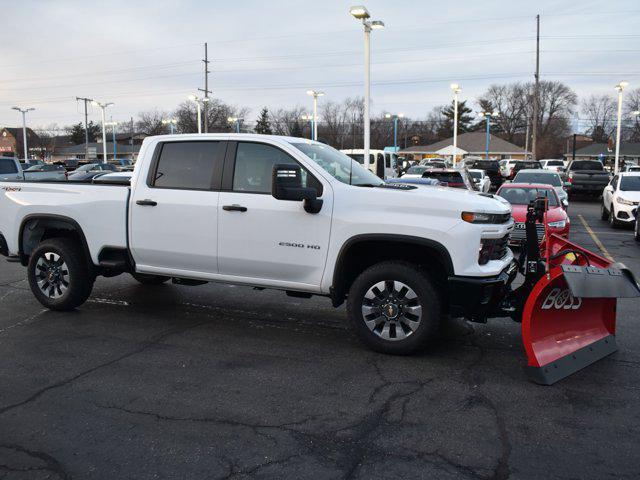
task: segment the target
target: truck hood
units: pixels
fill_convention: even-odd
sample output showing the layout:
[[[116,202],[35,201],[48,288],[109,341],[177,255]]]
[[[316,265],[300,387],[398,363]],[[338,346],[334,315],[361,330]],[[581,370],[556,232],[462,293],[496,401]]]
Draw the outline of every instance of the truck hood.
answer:
[[[460,213],[464,211],[483,213],[491,213],[502,214],[511,212],[511,207],[509,203],[493,195],[461,189],[439,186],[412,185],[413,188],[396,188],[392,186],[368,188],[364,187],[356,187],[358,194],[367,197],[362,199],[371,205],[382,205],[385,211],[398,211],[406,213],[410,211],[429,209],[433,214],[437,211],[443,212],[455,212],[455,216],[459,217]]]

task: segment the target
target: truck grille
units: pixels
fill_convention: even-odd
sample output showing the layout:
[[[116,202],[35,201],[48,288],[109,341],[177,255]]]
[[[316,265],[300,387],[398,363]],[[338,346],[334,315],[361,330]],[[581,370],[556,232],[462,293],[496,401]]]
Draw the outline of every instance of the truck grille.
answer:
[[[526,230],[525,223],[521,222],[514,223],[514,228],[511,233],[510,238],[510,242],[520,244],[525,242],[526,236]],[[544,235],[544,224],[536,224],[536,228],[538,240],[538,243],[540,243]]]
[[[496,239],[482,239],[481,243],[481,247],[478,260],[480,265],[484,265],[491,260],[499,260],[504,258],[508,253],[509,233],[503,237]]]

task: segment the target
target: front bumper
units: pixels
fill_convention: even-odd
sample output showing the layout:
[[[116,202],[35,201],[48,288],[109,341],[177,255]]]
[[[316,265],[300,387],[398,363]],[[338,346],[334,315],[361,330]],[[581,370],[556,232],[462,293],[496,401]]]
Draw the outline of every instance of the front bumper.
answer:
[[[635,223],[635,219],[638,207],[638,205],[629,205],[617,203],[613,209],[614,216],[617,221],[621,223],[626,223],[631,224]]]
[[[517,263],[513,260],[499,275],[488,277],[449,276],[448,280],[449,312],[452,317],[463,317],[474,322],[485,322],[490,313],[497,310],[509,289],[511,283],[517,274]]]

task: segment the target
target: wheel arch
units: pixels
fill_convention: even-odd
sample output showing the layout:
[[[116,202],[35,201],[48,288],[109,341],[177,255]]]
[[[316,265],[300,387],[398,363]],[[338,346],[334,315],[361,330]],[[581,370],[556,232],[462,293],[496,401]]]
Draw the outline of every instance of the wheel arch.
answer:
[[[24,217],[20,225],[19,234],[18,252],[22,265],[26,266],[30,255],[33,250],[43,239],[61,237],[68,237],[77,239],[80,243],[85,254],[88,264],[92,265],[91,255],[85,235],[81,227],[78,222],[71,218],[66,216],[53,214],[32,214]]]
[[[335,307],[342,304],[356,276],[370,266],[383,261],[394,260],[409,261],[427,270],[434,278],[440,284],[444,287],[449,276],[454,274],[454,268],[450,253],[444,245],[437,241],[420,237],[396,234],[364,234],[351,237],[343,244],[338,254],[334,269],[331,290],[331,296]],[[443,295],[447,288],[442,288]]]

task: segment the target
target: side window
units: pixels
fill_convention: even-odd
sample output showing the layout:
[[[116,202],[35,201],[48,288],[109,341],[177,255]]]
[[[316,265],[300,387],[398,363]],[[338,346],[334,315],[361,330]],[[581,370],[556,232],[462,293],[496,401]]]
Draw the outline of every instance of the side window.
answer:
[[[391,168],[391,163],[390,154],[386,153],[388,154],[383,155],[385,156],[385,164],[386,168]]]
[[[15,162],[11,159],[0,159],[0,174],[5,174],[18,173],[18,171]]]
[[[240,142],[237,146],[233,184],[233,191],[252,193],[271,193],[272,185],[272,174],[273,166],[277,164],[299,164],[290,155],[271,145],[256,143]],[[321,196],[322,190],[321,184],[302,167],[302,174],[303,186],[311,186],[316,188]]]
[[[213,178],[220,142],[199,141],[179,142],[166,143],[162,145],[154,175],[151,182],[151,186],[161,188],[195,190],[211,190]]]
[[[612,178],[610,185],[613,187],[614,191],[617,189],[618,179],[619,177],[617,175]]]

